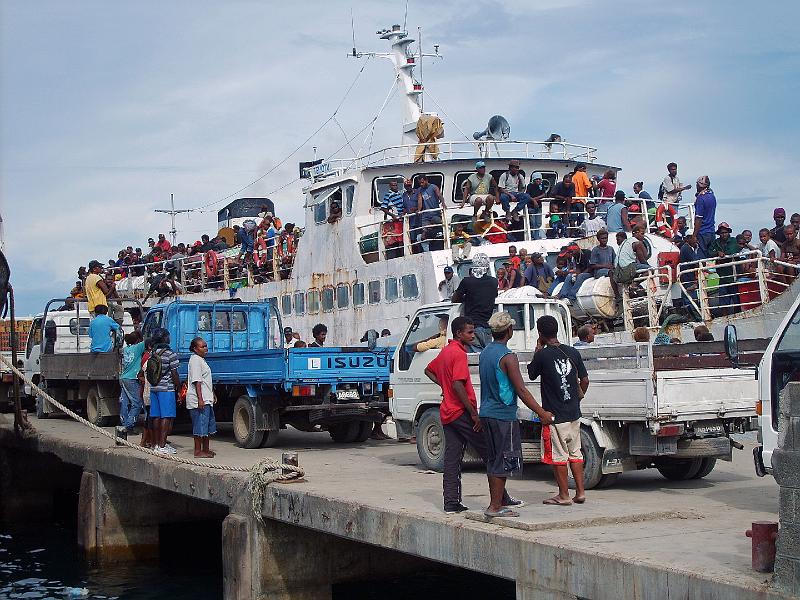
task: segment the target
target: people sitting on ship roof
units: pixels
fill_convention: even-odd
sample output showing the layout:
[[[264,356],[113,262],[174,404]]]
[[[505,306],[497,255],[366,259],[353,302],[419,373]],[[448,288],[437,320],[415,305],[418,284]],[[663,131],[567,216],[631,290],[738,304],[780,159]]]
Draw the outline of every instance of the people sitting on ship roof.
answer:
[[[553,280],[547,290],[546,295],[553,295],[559,284],[563,284],[570,272],[571,253],[564,246],[556,258],[556,266],[554,270],[554,275]]]
[[[554,271],[544,259],[543,255],[538,252],[534,252],[530,257],[530,263],[526,268],[524,274],[525,283],[536,288],[543,293],[547,293],[555,277]]]
[[[507,268],[504,264],[504,266],[498,268],[496,272],[496,276],[498,283],[498,291],[501,292],[511,288],[511,284],[507,276]]]
[[[384,222],[381,227],[381,235],[386,251],[386,258],[389,259],[404,256],[403,223],[402,218],[404,209],[403,202],[403,194],[399,190],[398,182],[396,179],[389,182],[389,188],[383,196],[381,200],[380,207],[384,214]]]
[[[442,301],[449,301],[460,283],[460,278],[454,274],[454,270],[453,267],[448,265],[444,267],[443,271],[444,273],[444,279],[438,283],[438,290]]]
[[[563,238],[568,236],[568,229],[565,217],[566,216],[562,211],[562,206],[560,202],[556,201],[550,201],[550,211],[547,215],[549,226],[546,235],[547,239]]]
[[[452,225],[453,231],[450,237],[450,241],[452,256],[454,262],[461,262],[467,260],[471,253],[472,248],[471,237],[465,230],[465,223],[461,222],[457,222]]]
[[[590,345],[594,342],[595,336],[595,329],[593,325],[585,324],[578,328],[576,335],[579,340],[572,344],[575,347],[585,347]]]
[[[473,213],[476,217],[479,211],[483,207],[488,210],[497,200],[498,186],[497,182],[491,174],[487,174],[486,169],[486,164],[482,159],[476,162],[476,172],[472,174],[466,179],[462,185],[462,200],[459,206],[460,210],[467,204],[473,207]]]
[[[520,268],[516,266],[514,262],[510,259],[503,264],[506,270],[506,277],[509,284],[508,289],[523,287],[525,283],[524,277]]]
[[[532,239],[537,240],[542,238],[543,234],[541,230],[542,222],[542,205],[547,194],[547,189],[543,181],[541,173],[536,172],[531,175],[531,181],[526,188],[526,192],[531,198],[528,208],[529,222]]]
[[[579,227],[580,232],[582,236],[592,236],[597,234],[600,230],[604,230],[606,227],[606,223],[604,219],[597,214],[597,206],[595,202],[590,200],[585,203],[586,217]]]
[[[499,194],[500,202],[505,212],[507,220],[512,214],[521,212],[530,204],[531,198],[526,191],[525,175],[520,171],[520,164],[519,160],[513,159],[509,161],[508,170],[500,176],[497,190]],[[510,204],[512,200],[517,202],[512,212]]]
[[[308,347],[324,347],[328,330],[325,324],[319,323],[313,327],[312,332],[312,336],[315,340],[309,344]]]
[[[590,252],[589,263],[589,270],[595,278],[608,276],[613,267],[616,257],[616,253],[614,249],[608,245],[608,233],[605,229],[601,229],[597,234],[598,245],[594,246]]]
[[[636,277],[638,270],[650,268],[647,261],[649,251],[644,241],[647,227],[642,223],[636,223],[633,227],[633,236],[627,239],[619,246],[611,277],[611,284],[616,297],[620,298],[620,284],[631,284]]]
[[[143,302],[147,300],[154,295],[162,299],[169,296],[178,296],[181,292],[181,285],[177,279],[177,270],[173,263],[168,263],[165,268],[164,272],[151,275],[149,282],[149,288]]]
[[[342,216],[342,212],[341,205],[335,201],[331,201],[330,206],[330,211],[327,220],[328,224],[332,224],[340,220]]]
[[[570,244],[565,251],[570,253],[569,272],[561,288],[558,293],[553,295],[554,298],[561,299],[572,305],[577,301],[577,294],[580,288],[585,281],[592,278],[593,274],[590,268],[590,252],[580,249],[576,244]]]

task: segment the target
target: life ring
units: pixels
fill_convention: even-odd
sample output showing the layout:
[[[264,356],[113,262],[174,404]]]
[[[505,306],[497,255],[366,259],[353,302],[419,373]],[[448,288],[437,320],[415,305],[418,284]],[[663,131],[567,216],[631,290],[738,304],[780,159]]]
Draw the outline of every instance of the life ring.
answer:
[[[216,252],[212,250],[208,250],[205,254],[204,262],[206,270],[206,274],[207,278],[213,278],[217,276],[218,272],[218,257]]]
[[[266,251],[267,245],[266,240],[262,237],[258,237],[254,245],[254,253],[253,251],[254,262],[257,267],[261,267],[265,263],[267,262],[267,255]]]
[[[657,233],[662,236],[671,239],[677,230],[677,215],[676,211],[672,205],[663,201],[658,207],[656,211],[655,223],[657,228]]]

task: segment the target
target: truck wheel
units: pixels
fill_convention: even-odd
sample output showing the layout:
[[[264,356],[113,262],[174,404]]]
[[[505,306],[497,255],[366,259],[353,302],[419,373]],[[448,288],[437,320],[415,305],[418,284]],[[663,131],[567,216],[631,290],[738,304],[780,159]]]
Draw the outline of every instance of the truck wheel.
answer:
[[[263,439],[260,445],[262,447],[273,447],[277,445],[277,443],[279,432],[278,430],[270,430],[262,432],[264,433]]]
[[[339,423],[329,426],[329,434],[335,443],[354,443],[360,432],[360,421],[349,421],[351,422]]]
[[[657,469],[666,479],[674,481],[686,480],[694,478],[701,468],[703,459],[659,459],[655,464]]]
[[[706,476],[711,473],[715,466],[717,459],[713,458],[702,458],[701,461],[701,465],[698,471],[691,479],[700,479]]]
[[[114,425],[115,417],[118,421],[118,417],[114,415],[104,415],[101,406],[100,395],[96,386],[91,386],[88,391],[86,401],[86,407],[87,419],[93,424],[100,427],[106,427]]]
[[[606,474],[603,474],[594,489],[602,489],[606,488],[611,487],[617,482],[621,473],[610,473]]]
[[[374,423],[370,421],[359,421],[359,431],[356,437],[355,442],[360,443],[366,442],[369,438],[374,428]]]
[[[249,449],[259,448],[262,443],[265,432],[256,430],[255,425],[257,421],[257,411],[261,409],[247,396],[242,396],[236,400],[233,410],[233,428],[234,434],[237,444],[241,447]]]
[[[431,470],[443,473],[444,464],[445,440],[443,426],[440,419],[439,408],[430,408],[424,412],[419,422],[417,433],[417,440],[416,444],[419,457],[425,468]]]
[[[581,439],[581,447],[584,458],[584,486],[586,490],[597,488],[603,478],[602,467],[602,450],[599,446],[592,433],[587,427],[581,427],[580,431]],[[574,487],[574,481],[572,481],[571,469],[569,469],[569,476],[572,484]]]

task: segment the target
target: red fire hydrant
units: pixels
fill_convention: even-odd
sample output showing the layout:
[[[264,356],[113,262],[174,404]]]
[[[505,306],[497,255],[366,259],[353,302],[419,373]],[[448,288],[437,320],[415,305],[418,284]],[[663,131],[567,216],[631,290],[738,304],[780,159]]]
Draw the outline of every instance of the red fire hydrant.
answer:
[[[746,536],[752,539],[752,569],[759,572],[770,573],[774,571],[774,567],[776,552],[776,541],[778,533],[778,523],[765,521],[757,521],[752,523],[751,529],[746,531]]]

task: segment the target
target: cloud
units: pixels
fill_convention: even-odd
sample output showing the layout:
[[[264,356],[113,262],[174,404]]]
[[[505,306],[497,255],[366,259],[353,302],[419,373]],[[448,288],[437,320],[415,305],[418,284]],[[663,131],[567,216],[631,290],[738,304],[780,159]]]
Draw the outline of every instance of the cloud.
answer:
[[[363,64],[346,56],[351,46],[350,8],[319,0],[297,6],[277,3],[176,1],[160,5],[113,3],[9,0],[0,4],[0,190],[6,242],[23,313],[36,311],[44,299],[70,289],[76,267],[92,258],[109,258],[127,244],[143,245],[148,236],[169,229],[169,218],[152,212],[167,205],[172,192],[179,208],[198,207],[223,198],[271,169],[328,117]],[[489,115],[502,114],[510,121],[514,139],[541,139],[555,130],[571,141],[598,147],[600,161],[622,167],[619,184],[627,189],[641,178],[654,196],[667,162],[675,159],[686,182],[708,173],[720,203],[720,212],[735,228],[769,225],[772,205],[790,205],[798,123],[790,118],[799,89],[800,42],[793,29],[800,18],[800,3],[784,0],[769,6],[781,19],[764,19],[763,6],[719,0],[660,3],[623,0],[601,3],[584,0],[488,0],[471,4],[450,0],[435,4],[411,0],[407,17],[411,36],[421,23],[426,52],[439,43],[444,60],[425,60],[426,109],[443,111],[449,140],[484,128]],[[330,122],[309,144],[268,177],[247,188],[241,195],[273,194],[278,210],[287,220],[302,221],[302,191],[296,179],[297,161],[329,154],[345,142],[339,127]],[[368,123],[382,101],[392,77],[388,62],[372,59],[336,119],[350,136]],[[385,50],[374,31],[402,21],[404,5],[353,0],[358,50]],[[399,97],[394,97],[375,126],[371,149],[399,143]],[[181,238],[192,240],[215,228],[218,203],[177,220]],[[369,129],[352,142],[353,148],[369,147]]]

